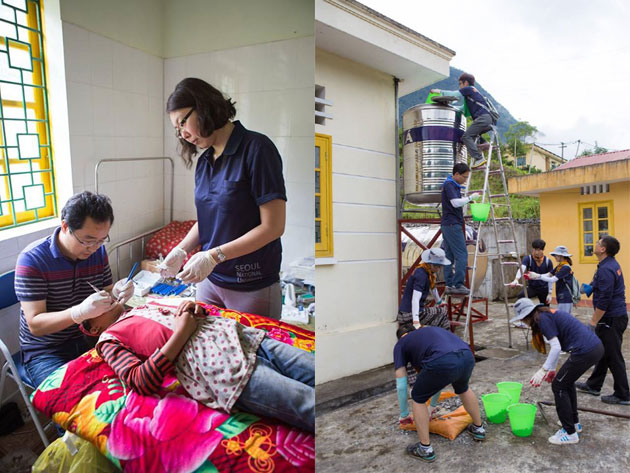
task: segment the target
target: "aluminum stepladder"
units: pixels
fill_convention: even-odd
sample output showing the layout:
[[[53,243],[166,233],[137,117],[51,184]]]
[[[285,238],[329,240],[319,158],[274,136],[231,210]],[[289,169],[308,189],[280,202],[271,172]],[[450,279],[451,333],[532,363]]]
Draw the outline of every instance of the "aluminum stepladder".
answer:
[[[503,295],[507,317],[509,348],[512,348],[512,341],[510,321],[510,307],[508,299],[508,287],[509,283],[506,277],[506,266],[515,266],[520,268],[521,264],[519,257],[516,235],[508,191],[501,154],[498,131],[493,124],[490,133],[490,145],[486,155],[487,160],[484,166],[471,170],[466,187],[468,195],[474,192],[481,192],[481,203],[490,203],[490,212],[488,221],[493,227],[497,252],[487,254],[487,256],[497,256],[500,264]],[[475,278],[481,238],[481,232],[484,222],[478,222],[477,232],[470,284],[466,313],[466,319],[464,333],[464,341],[468,342],[469,326],[470,322]],[[500,175],[503,192],[495,194],[490,193],[489,175]],[[479,171],[484,171],[483,188],[471,190],[470,185],[472,174]],[[499,240],[499,233],[496,222],[508,222],[511,233],[511,239]],[[496,210],[500,207],[506,208],[506,215],[497,217]],[[519,282],[525,289],[525,297],[527,297],[527,289],[523,282],[523,273],[519,271]],[[491,164],[495,158],[498,163],[498,168],[491,170]],[[511,245],[512,250],[508,251]]]

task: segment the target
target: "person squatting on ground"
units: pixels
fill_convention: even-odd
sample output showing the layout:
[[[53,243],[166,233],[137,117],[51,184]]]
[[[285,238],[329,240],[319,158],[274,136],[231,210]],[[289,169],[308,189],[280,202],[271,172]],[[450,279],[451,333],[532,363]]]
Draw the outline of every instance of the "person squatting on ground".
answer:
[[[558,305],[557,309],[569,313],[572,311],[573,303],[571,292],[571,285],[573,272],[571,267],[572,263],[571,257],[566,246],[558,246],[550,253],[559,264],[549,273],[545,274],[540,274],[534,271],[531,271],[525,274],[525,278],[534,281],[540,280],[547,283],[556,284],[556,298]]]
[[[436,285],[437,273],[440,267],[451,263],[445,256],[444,250],[437,248],[430,248],[423,252],[421,258],[422,262],[407,281],[400,304],[397,319],[399,326],[410,323],[417,327],[421,324],[441,327],[450,331],[450,323],[445,305],[438,292]],[[431,307],[426,307],[425,302],[430,291],[436,304]]]
[[[538,388],[544,380],[551,383],[558,417],[563,427],[547,440],[553,444],[559,445],[574,444],[579,442],[578,434],[583,430],[578,417],[576,387],[575,383],[580,376],[601,359],[604,349],[601,342],[589,328],[569,313],[559,310],[553,312],[543,304],[535,305],[529,298],[521,298],[514,304],[515,316],[509,321],[513,323],[521,320],[532,329],[532,344],[539,353],[546,354],[544,338],[548,340],[550,348],[546,361],[530,380],[531,385]],[[556,368],[561,350],[569,353],[569,357],[556,373]]]
[[[402,412],[407,409],[407,386],[406,367],[408,363],[420,370],[411,392],[413,414],[418,435],[419,442],[408,446],[406,451],[409,455],[427,462],[435,461],[435,452],[430,444],[429,429],[430,416],[425,402],[448,385],[452,384],[455,394],[459,395],[465,409],[472,416],[473,424],[469,425],[467,431],[477,441],[485,440],[485,431],[482,422],[477,398],[468,385],[475,363],[474,357],[467,344],[451,332],[438,327],[421,326],[418,330],[410,324],[398,327],[397,334],[398,341],[394,347],[393,354],[399,404]]]
[[[461,193],[470,173],[470,169],[465,163],[458,163],[454,165],[452,175],[447,178],[442,185],[441,196],[442,207],[441,228],[446,258],[452,263],[444,266],[444,275],[446,287],[446,294],[457,295],[468,295],[469,291],[464,284],[468,259],[464,229],[463,207],[473,200],[480,198],[481,194],[477,192],[463,198]]]
[[[546,274],[553,270],[553,264],[550,259],[544,255],[545,241],[541,239],[535,239],[531,245],[531,253],[523,258],[520,269],[518,270],[514,280],[510,283],[510,287],[516,287],[520,286],[519,278],[526,273]],[[550,305],[552,298],[553,283],[549,283],[539,279],[532,279],[527,282],[527,298],[538,297],[540,304]],[[522,289],[517,296],[518,299],[525,297],[525,289]]]
[[[623,274],[620,266],[614,256],[620,251],[619,241],[611,236],[604,236],[596,242],[594,251],[599,263],[591,284],[592,290],[594,312],[590,321],[589,326],[602,341],[604,348],[604,356],[599,360],[592,373],[585,383],[576,383],[578,390],[597,396],[599,395],[609,369],[613,377],[614,387],[613,395],[601,396],[602,403],[630,405],[630,393],[625,361],[622,352],[623,334],[628,324],[628,316],[625,299],[625,287]]]
[[[471,168],[476,168],[482,166],[486,161],[478,147],[476,141],[482,134],[491,130],[493,124],[493,120],[490,114],[488,105],[485,99],[474,86],[475,84],[475,79],[473,75],[468,73],[463,73],[459,78],[459,90],[453,91],[433,89],[429,92],[453,96],[464,99],[473,121],[462,136],[461,141],[465,144],[471,159]]]
[[[211,408],[230,413],[234,407],[247,412],[277,419],[310,432],[314,432],[314,355],[266,336],[263,330],[245,326],[232,319],[208,315],[204,308],[190,301],[185,301],[176,309],[149,305],[136,307],[120,317],[122,306],[90,321],[86,330],[94,336],[101,334],[95,347],[101,356],[130,388],[141,394],[148,395],[159,390],[164,376],[173,369],[179,381],[192,398]]]

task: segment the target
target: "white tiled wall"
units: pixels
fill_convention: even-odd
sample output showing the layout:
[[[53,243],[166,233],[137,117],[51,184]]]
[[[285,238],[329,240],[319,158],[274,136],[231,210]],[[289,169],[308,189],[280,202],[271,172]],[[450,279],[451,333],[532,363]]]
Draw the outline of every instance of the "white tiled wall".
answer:
[[[286,229],[283,238],[283,267],[300,258],[314,255],[314,131],[313,116],[314,38],[310,37],[268,43],[169,59],[165,59],[164,96],[165,101],[178,82],[185,77],[198,77],[212,84],[236,101],[237,117],[246,128],[263,133],[270,137],[277,146],[282,157],[288,199]],[[175,198],[174,207],[177,218],[196,218],[193,194],[193,169],[186,170],[176,152],[176,141],[172,126],[165,118],[164,148],[166,154],[176,160]]]
[[[163,59],[119,43],[64,21],[63,26],[73,183],[74,191],[95,190],[94,166],[100,159],[163,156]],[[169,192],[163,190],[163,167],[158,162],[140,163],[104,163],[99,170],[99,192],[107,194],[112,200],[115,214],[115,222],[110,235],[114,243],[141,232],[162,225],[164,211],[163,196]]]

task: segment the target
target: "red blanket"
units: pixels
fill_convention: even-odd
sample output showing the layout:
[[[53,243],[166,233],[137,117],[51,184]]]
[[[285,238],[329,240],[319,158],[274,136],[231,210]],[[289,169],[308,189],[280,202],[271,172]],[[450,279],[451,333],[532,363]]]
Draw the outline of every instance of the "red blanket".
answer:
[[[64,428],[93,443],[105,455],[125,472],[179,473],[208,472],[302,472],[314,471],[314,439],[313,435],[271,419],[262,418],[243,412],[234,412],[230,415],[208,408],[188,397],[174,376],[165,377],[160,394],[151,396],[143,396],[128,390],[95,351],[91,350],[52,373],[39,387],[32,396],[34,406]],[[237,319],[240,323],[267,330],[268,336],[314,353],[314,332],[260,316],[231,311],[208,306],[212,314]]]

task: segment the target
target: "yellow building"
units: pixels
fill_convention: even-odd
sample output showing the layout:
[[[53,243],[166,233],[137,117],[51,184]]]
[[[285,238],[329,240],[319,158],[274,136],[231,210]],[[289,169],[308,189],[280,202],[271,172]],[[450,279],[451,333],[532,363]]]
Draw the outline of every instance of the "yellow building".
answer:
[[[538,169],[539,170],[545,172],[551,171],[565,163],[565,159],[546,149],[534,143],[528,146],[529,148],[524,156],[517,157],[515,165],[519,168],[523,168],[527,166]],[[514,162],[514,157],[510,157]]]
[[[595,155],[579,157],[563,164],[550,172],[522,176],[508,179],[509,193],[536,196],[540,197],[540,214],[541,236],[547,243],[547,252],[559,245],[565,245],[573,255],[573,266],[576,277],[581,282],[590,282],[597,266],[597,259],[593,254],[594,244],[602,235],[609,234],[620,240],[621,250],[616,257],[626,274],[630,274],[630,149]],[[626,301],[630,303],[630,289],[626,287]]]

